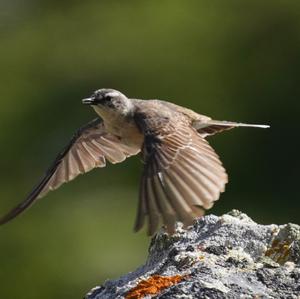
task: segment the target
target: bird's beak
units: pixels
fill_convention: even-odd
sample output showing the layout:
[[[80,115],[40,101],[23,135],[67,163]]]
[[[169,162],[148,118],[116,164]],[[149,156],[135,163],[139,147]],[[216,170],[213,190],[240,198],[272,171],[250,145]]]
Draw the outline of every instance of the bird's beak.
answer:
[[[96,103],[95,102],[95,98],[91,97],[92,98],[88,98],[82,99],[82,103],[85,105],[95,105]]]

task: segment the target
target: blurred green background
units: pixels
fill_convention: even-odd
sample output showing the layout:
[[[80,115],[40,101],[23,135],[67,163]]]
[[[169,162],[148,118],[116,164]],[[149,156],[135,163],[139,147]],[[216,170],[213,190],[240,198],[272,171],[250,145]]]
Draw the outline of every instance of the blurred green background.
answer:
[[[220,155],[231,177],[225,193],[210,212],[220,215],[236,207],[261,223],[300,222],[299,180],[300,18],[300,2],[288,0],[214,1],[71,1],[1,0],[0,5],[0,153],[0,208],[1,214],[23,199],[43,173],[57,153],[68,141],[76,129],[96,116],[91,108],[82,105],[80,100],[99,88],[108,87],[118,89],[130,97],[166,99],[217,119],[270,124],[270,130],[238,129],[209,138],[211,143]],[[21,217],[0,228],[0,298],[47,299],[80,298],[93,286],[132,270],[145,261],[150,240],[143,233],[133,234],[132,227],[136,209],[139,177],[142,167],[139,158],[132,158],[121,164],[95,170],[47,196]]]

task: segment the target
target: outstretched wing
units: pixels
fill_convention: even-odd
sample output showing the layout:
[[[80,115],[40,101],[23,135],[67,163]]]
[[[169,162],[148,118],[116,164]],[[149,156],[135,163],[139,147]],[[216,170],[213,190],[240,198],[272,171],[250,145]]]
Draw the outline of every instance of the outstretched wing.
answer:
[[[202,137],[204,137],[216,134],[221,132],[225,130],[229,130],[236,127],[246,127],[265,128],[269,128],[269,125],[250,124],[233,122],[225,121],[220,121],[214,120],[208,119],[210,120],[205,120],[195,121],[193,125],[194,127]]]
[[[139,203],[135,226],[135,231],[140,230],[144,223],[145,216],[148,216],[148,234],[152,235],[156,230],[161,218],[168,232],[172,233],[174,229],[175,221],[179,220],[186,225],[191,224],[194,219],[204,214],[204,209],[208,209],[212,207],[214,201],[218,200],[220,193],[224,191],[225,184],[227,183],[227,175],[218,156],[205,139],[199,135],[195,129],[191,127],[187,119],[181,114],[175,112],[171,115],[158,115],[156,111],[147,110],[147,113],[137,113],[136,117],[136,121],[145,136],[143,150],[142,152],[145,164],[140,189]]]
[[[2,218],[0,218],[0,224],[4,224],[15,217],[31,205],[37,199],[42,197],[51,190],[55,190],[63,184],[70,181],[79,175],[87,172],[97,167],[104,167],[106,164],[106,159],[112,163],[117,163],[121,162],[131,155],[135,155],[140,151],[135,148],[132,148],[122,143],[122,140],[117,137],[106,132],[104,126],[103,121],[98,117],[77,131],[69,143],[64,149],[56,158],[53,163],[37,186],[33,190],[22,203],[18,205]]]

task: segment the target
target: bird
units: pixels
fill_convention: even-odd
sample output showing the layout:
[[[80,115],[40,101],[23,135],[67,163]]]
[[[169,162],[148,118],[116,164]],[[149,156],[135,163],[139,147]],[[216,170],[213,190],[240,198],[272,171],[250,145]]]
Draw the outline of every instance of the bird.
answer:
[[[197,113],[190,109],[166,101],[155,99],[144,100],[129,98],[119,91],[108,88],[97,89],[90,97],[81,100],[83,104],[91,106],[97,112],[97,117],[76,131],[72,139],[63,150],[59,153],[50,167],[38,183],[24,200],[0,219],[0,225],[5,224],[27,209],[38,199],[44,197],[47,193],[76,178],[79,174],[83,174],[95,168],[105,167],[107,160],[113,164],[122,162],[127,158],[140,153],[143,164],[143,170],[140,182],[137,213],[133,231],[139,231],[146,223],[148,235],[153,235],[162,223],[167,233],[172,234],[178,221],[187,227],[193,223],[195,219],[204,215],[205,211],[211,208],[225,190],[225,186],[228,181],[228,175],[218,155],[209,144],[206,137],[237,127],[247,127],[268,128],[268,125],[250,124],[215,120],[207,116]]]

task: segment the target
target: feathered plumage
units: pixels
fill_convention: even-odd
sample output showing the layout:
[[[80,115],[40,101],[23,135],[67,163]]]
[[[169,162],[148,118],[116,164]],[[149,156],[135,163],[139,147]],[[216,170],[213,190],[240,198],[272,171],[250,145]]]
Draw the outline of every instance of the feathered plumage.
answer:
[[[15,217],[27,208],[36,200],[46,195],[50,190],[54,190],[78,176],[98,167],[104,167],[107,160],[112,163],[118,163],[141,151],[144,163],[144,168],[140,183],[138,210],[134,229],[137,231],[143,227],[146,217],[148,224],[148,234],[152,235],[162,222],[169,233],[173,232],[176,221],[182,221],[186,226],[191,224],[195,218],[202,216],[205,210],[211,208],[225,188],[228,178],[225,170],[219,157],[208,143],[205,137],[236,127],[256,127],[265,128],[269,126],[253,125],[223,121],[217,121],[188,109],[168,102],[156,100],[145,100],[130,99],[118,91],[110,89],[99,89],[90,98],[82,100],[84,104],[91,105],[100,117],[92,121],[77,131],[70,142],[54,161],[39,183],[21,204],[17,206],[0,219],[0,224],[4,224]]]

